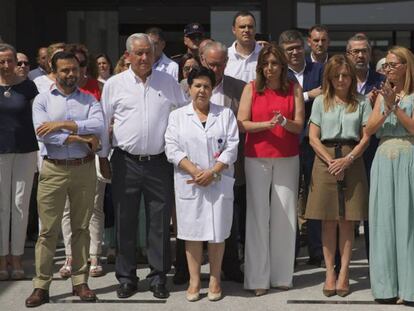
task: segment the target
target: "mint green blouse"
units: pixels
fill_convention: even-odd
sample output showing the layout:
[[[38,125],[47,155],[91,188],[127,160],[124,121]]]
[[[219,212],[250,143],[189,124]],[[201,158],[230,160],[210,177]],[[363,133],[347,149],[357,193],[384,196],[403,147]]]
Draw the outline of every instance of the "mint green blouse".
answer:
[[[323,95],[320,95],[314,99],[310,121],[308,121],[320,127],[321,134],[320,141],[329,140],[351,140],[360,141],[361,127],[365,126],[372,111],[372,110],[369,100],[362,96],[358,96],[359,104],[355,112],[347,112],[347,106],[342,104],[337,104],[327,112],[324,112]]]
[[[412,136],[404,127],[398,120],[395,114],[391,113],[386,119],[382,125],[377,132],[376,135],[379,138],[386,136],[397,137]],[[403,110],[411,118],[414,108],[414,94],[403,96],[399,104],[399,108]],[[382,98],[381,105],[381,112],[384,112],[384,101]]]

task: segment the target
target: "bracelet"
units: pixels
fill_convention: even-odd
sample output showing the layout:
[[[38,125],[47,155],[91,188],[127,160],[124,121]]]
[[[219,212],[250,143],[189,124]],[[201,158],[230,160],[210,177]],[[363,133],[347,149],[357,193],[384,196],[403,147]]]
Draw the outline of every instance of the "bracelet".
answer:
[[[287,118],[283,116],[283,121],[279,124],[283,127],[285,127],[287,123]]]
[[[217,172],[213,169],[211,169],[211,171],[213,175],[214,180],[216,181],[220,181],[221,179],[221,174]]]
[[[347,158],[351,160],[351,162],[353,162],[355,158],[355,156],[351,153],[350,152],[347,156]]]

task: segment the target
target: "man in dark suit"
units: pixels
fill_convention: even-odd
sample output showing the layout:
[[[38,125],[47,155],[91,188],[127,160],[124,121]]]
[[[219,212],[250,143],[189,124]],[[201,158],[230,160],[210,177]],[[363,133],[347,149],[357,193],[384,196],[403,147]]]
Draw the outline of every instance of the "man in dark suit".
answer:
[[[316,96],[320,95],[322,91],[321,87],[323,72],[323,65],[319,63],[305,62],[304,43],[301,33],[295,30],[286,30],[279,37],[279,44],[285,52],[289,66],[288,75],[289,79],[296,81],[302,86],[305,105],[305,127],[301,140],[300,153],[301,176],[303,176],[304,186],[304,193],[303,196],[306,203],[314,158],[315,154],[309,143],[307,128],[308,121],[311,113],[313,101]],[[307,220],[308,249],[309,255],[308,264],[320,266],[323,256],[321,238],[321,222],[318,220]],[[297,240],[297,251],[298,253],[299,244]]]
[[[244,276],[240,269],[240,260],[238,254],[238,235],[244,242],[245,219],[240,215],[245,215],[246,204],[245,193],[244,154],[243,150],[244,144],[244,134],[240,132],[240,140],[238,152],[238,158],[235,165],[234,208],[233,219],[233,223],[230,236],[225,243],[225,251],[222,266],[222,271],[226,279],[241,283],[243,282]],[[207,43],[204,47],[201,60],[202,65],[210,69],[215,73],[216,83],[210,101],[215,104],[231,108],[236,116],[238,111],[240,98],[245,85],[245,82],[223,74],[228,58],[227,51],[227,47],[221,43],[216,41]],[[173,281],[177,284],[185,283],[188,279],[188,269],[184,251],[184,242],[177,240],[177,249],[176,272]]]
[[[371,48],[368,37],[362,33],[357,33],[350,38],[347,43],[347,55],[349,59],[355,66],[357,77],[357,85],[359,93],[368,96],[373,107],[380,87],[385,78],[384,76],[378,73],[373,69],[369,67],[371,52]],[[368,180],[370,182],[370,171],[372,163],[379,141],[374,135],[370,139],[370,143],[363,156]],[[364,232],[366,247],[367,258],[369,259],[369,240],[368,221],[364,221]]]

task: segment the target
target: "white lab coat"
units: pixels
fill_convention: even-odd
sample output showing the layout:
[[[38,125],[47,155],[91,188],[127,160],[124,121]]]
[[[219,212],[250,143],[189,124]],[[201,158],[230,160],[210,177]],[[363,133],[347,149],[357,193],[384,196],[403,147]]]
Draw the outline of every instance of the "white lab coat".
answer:
[[[185,240],[202,241],[208,241],[216,243],[223,242],[230,234],[233,212],[233,197],[234,173],[233,164],[237,158],[237,148],[239,140],[237,121],[232,111],[228,108],[215,105],[211,103],[205,129],[194,110],[192,102],[190,104],[171,112],[165,136],[166,145],[165,149],[168,160],[174,164],[175,197],[176,203],[178,238]],[[179,162],[186,157],[201,169],[211,169],[217,161],[227,164],[228,168],[222,171],[221,181],[215,181],[207,187],[202,187],[195,184],[187,184],[186,181],[192,179],[191,175],[178,167]]]

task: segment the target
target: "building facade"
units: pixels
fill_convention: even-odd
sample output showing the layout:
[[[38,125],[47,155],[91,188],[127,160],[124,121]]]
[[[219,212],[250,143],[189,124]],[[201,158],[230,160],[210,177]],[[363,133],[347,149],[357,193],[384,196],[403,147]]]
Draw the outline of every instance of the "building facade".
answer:
[[[55,42],[81,42],[87,45],[92,53],[105,52],[115,61],[123,53],[125,40],[128,35],[134,32],[142,32],[150,26],[159,26],[165,31],[167,42],[166,55],[173,55],[184,51],[183,40],[183,29],[186,24],[192,22],[201,22],[210,36],[229,45],[233,39],[231,28],[232,17],[238,10],[248,10],[253,12],[257,20],[257,31],[270,40],[276,40],[282,31],[291,28],[296,28],[306,33],[307,28],[316,23],[327,25],[330,30],[331,48],[334,52],[344,51],[346,39],[356,32],[366,32],[379,52],[384,51],[389,46],[398,44],[414,48],[414,20],[411,13],[414,12],[414,1],[330,0],[290,0],[285,1],[265,0],[204,0],[153,0],[149,1],[137,0],[67,0],[55,1],[7,0],[0,14],[0,35],[4,41],[11,43],[34,59],[37,48]]]

